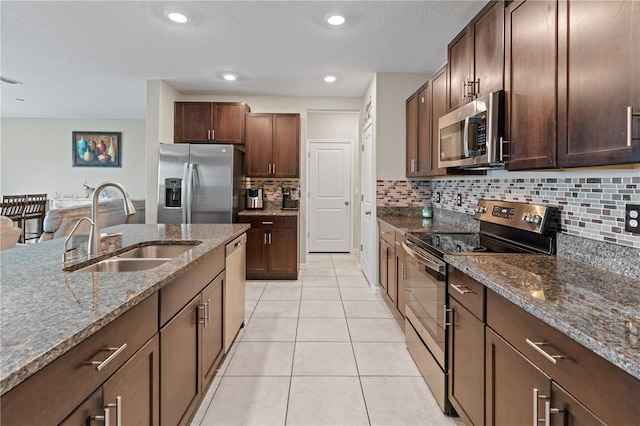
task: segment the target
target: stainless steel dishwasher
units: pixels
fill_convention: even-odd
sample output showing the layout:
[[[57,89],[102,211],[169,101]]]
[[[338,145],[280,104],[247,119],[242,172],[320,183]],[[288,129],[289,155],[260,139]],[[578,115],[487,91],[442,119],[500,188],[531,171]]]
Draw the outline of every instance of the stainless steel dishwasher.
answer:
[[[226,266],[226,281],[223,294],[224,326],[224,347],[225,353],[227,353],[239,330],[244,325],[245,307],[246,248],[246,243],[247,239],[246,234],[243,234],[225,246]]]

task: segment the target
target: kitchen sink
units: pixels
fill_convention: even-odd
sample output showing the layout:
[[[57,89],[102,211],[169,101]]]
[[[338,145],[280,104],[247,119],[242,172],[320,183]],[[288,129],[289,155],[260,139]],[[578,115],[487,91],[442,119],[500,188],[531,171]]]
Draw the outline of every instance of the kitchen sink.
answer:
[[[153,268],[166,262],[171,259],[163,258],[125,258],[115,257],[107,259],[101,261],[76,270],[75,272],[128,272],[145,270]]]
[[[156,267],[174,258],[196,246],[200,242],[185,244],[153,244],[134,247],[122,253],[74,270],[70,268],[66,269],[76,272],[128,272],[146,270]]]

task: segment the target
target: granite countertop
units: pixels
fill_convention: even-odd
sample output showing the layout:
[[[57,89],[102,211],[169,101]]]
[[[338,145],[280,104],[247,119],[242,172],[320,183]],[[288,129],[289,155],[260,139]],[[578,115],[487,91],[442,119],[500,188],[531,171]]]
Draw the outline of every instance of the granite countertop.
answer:
[[[193,224],[189,225],[122,225],[106,228],[106,233],[123,233],[115,248],[126,247],[148,241],[202,242],[192,249],[157,267],[145,271],[108,273],[64,272],[62,263],[64,238],[21,246],[0,252],[0,317],[2,324],[0,332],[0,393],[5,393],[108,324],[205,258],[207,253],[229,242],[249,228],[248,224]]]
[[[440,233],[472,233],[478,231],[464,227],[434,218],[430,219],[424,219],[421,217],[384,216],[378,216],[377,219],[385,222],[399,231],[412,233],[417,232]]]
[[[487,287],[635,377],[640,378],[640,280],[556,256],[504,254],[452,254],[444,257],[448,263],[482,283]]]
[[[238,212],[239,216],[299,216],[299,210],[283,210],[280,208],[264,208],[266,209],[245,210]]]

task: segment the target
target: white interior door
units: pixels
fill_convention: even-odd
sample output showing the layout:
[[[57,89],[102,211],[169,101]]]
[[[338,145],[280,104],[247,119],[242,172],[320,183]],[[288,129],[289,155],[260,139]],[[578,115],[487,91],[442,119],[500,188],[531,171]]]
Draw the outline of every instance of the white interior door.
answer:
[[[361,269],[371,285],[376,285],[376,261],[377,247],[375,235],[376,230],[375,213],[375,172],[373,152],[373,124],[369,124],[363,131],[362,144],[362,165],[361,169],[362,177],[362,197],[361,220]]]
[[[309,231],[308,248],[309,252],[350,252],[352,212],[351,203],[352,185],[351,172],[351,142],[337,141],[309,141],[309,183]]]

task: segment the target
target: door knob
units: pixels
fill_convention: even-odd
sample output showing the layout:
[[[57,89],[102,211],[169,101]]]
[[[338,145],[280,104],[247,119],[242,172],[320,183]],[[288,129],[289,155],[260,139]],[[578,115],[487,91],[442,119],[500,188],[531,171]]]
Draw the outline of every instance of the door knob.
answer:
[[[347,207],[349,205],[349,201],[345,201],[344,203]]]
[[[365,215],[371,215],[371,211],[369,210],[370,211],[365,211]]]

